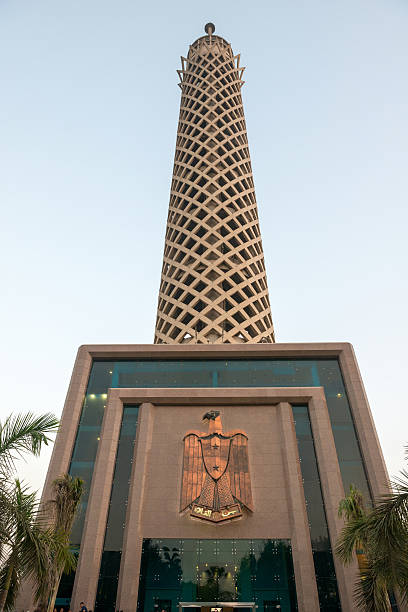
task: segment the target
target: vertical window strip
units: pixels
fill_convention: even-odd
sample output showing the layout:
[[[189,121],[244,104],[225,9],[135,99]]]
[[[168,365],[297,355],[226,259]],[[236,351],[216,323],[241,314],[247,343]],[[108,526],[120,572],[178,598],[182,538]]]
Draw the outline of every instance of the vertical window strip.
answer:
[[[138,419],[139,406],[128,405],[124,407],[115,464],[104,544],[101,562],[95,606],[95,611],[114,612],[116,601],[126,516],[130,482],[133,460],[134,448]]]
[[[320,609],[329,612],[341,609],[334,564],[320,479],[308,407],[307,405],[292,405],[297,440],[307,513],[308,518]]]

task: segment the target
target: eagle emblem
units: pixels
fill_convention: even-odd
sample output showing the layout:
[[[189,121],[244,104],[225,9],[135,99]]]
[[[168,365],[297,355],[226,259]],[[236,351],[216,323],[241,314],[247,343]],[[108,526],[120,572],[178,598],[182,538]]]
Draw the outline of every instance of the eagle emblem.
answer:
[[[243,515],[242,506],[251,512],[253,508],[248,455],[248,438],[245,432],[237,430],[226,433],[222,432],[222,425],[219,411],[212,410],[203,416],[203,420],[208,421],[209,427],[208,433],[194,430],[186,433],[184,441],[183,475],[181,496],[180,513],[190,507],[191,516],[216,523],[241,517]]]

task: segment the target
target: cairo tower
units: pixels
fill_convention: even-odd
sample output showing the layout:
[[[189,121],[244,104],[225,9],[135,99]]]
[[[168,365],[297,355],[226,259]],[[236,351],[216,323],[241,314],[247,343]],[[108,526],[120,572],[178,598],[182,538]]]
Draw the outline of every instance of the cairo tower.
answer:
[[[81,601],[98,612],[247,612],[342,610],[352,612],[356,562],[345,569],[332,550],[343,524],[336,509],[352,483],[363,493],[367,504],[386,490],[387,473],[352,346],[347,343],[275,343],[255,191],[241,91],[244,69],[229,42],[215,34],[214,24],[206,24],[205,34],[192,43],[179,69],[181,100],[154,339],[152,345],[86,345],[79,348],[43,493],[43,501],[49,500],[51,483],[64,472],[83,478],[86,489],[70,540],[78,558],[77,571],[62,578],[55,607],[77,610]],[[29,588],[25,589],[24,610],[31,609]]]

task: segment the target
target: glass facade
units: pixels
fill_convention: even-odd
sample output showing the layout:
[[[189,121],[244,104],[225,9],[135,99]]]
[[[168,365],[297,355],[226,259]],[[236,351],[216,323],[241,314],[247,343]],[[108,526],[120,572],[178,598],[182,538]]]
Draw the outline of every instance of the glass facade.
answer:
[[[297,610],[296,595],[290,540],[250,539],[144,539],[143,544],[138,604],[138,612],[149,612],[156,611],[176,612],[179,602],[253,602],[263,611],[276,609],[286,612]]]
[[[304,491],[311,538],[311,542],[320,607],[327,612],[341,609],[333,558],[328,529],[316,455],[309,415],[308,406],[293,406],[293,412]]]
[[[215,360],[151,360],[95,361],[91,370],[70,467],[70,474],[83,478],[87,492],[90,487],[107,395],[109,388],[148,388],[247,387],[305,387],[322,386],[324,389],[333,431],[339,463],[345,489],[352,483],[362,491],[366,499],[371,499],[360,449],[340,368],[337,359],[272,359],[228,360]],[[330,550],[324,509],[314,451],[309,421],[309,434],[304,414],[296,411],[300,407],[295,407],[299,450],[303,453],[302,470],[308,502],[308,508],[320,598],[325,610],[334,610],[337,594]],[[115,545],[112,549],[105,549],[101,567],[101,575],[114,580],[118,573],[121,545]],[[86,493],[82,501],[81,510],[73,529],[72,538],[73,546],[79,548],[88,498]]]
[[[118,445],[107,523],[95,606],[95,610],[103,612],[114,611],[115,607],[120,567],[122,549],[130,480],[132,468],[134,447],[138,418],[139,406],[124,406]]]

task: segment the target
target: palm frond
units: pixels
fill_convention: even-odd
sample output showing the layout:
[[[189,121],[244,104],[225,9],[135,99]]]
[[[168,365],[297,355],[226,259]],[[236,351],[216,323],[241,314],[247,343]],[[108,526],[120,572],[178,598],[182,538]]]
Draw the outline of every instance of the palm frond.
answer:
[[[5,596],[4,606],[3,608],[5,612],[15,610],[15,604],[20,587],[21,581],[20,576],[15,566],[6,564],[0,569],[0,593]],[[4,592],[4,588],[8,588],[5,594]],[[10,570],[11,575],[7,576]],[[7,581],[7,587],[5,586]]]
[[[394,492],[383,496],[370,514],[368,520],[368,526],[375,556],[381,557],[384,556],[388,559],[388,565],[393,571],[396,580],[402,573],[408,578],[408,474],[404,471],[401,478],[394,485],[395,489]]]
[[[335,548],[336,553],[344,564],[350,564],[353,559],[354,552],[356,548],[365,548],[368,536],[368,527],[367,518],[365,516],[348,521],[343,528],[337,541]]]
[[[69,537],[79,504],[84,491],[83,480],[79,478],[74,478],[68,474],[66,474],[56,479],[53,483],[53,490],[54,496],[50,503],[54,514],[55,524],[56,530],[61,530],[67,533]]]
[[[360,579],[357,584],[354,592],[355,598],[355,602],[358,608],[367,612],[390,612],[390,606],[388,594],[385,582],[373,570],[369,563],[367,567],[361,574]]]
[[[58,419],[53,415],[49,413],[43,415],[37,416],[29,412],[24,414],[11,415],[2,423],[0,423],[0,469],[4,474],[14,469],[14,463],[16,458],[21,457],[23,453],[28,452],[36,456],[38,456],[43,445],[47,445],[51,439],[48,434],[51,434],[57,431],[59,423]]]

